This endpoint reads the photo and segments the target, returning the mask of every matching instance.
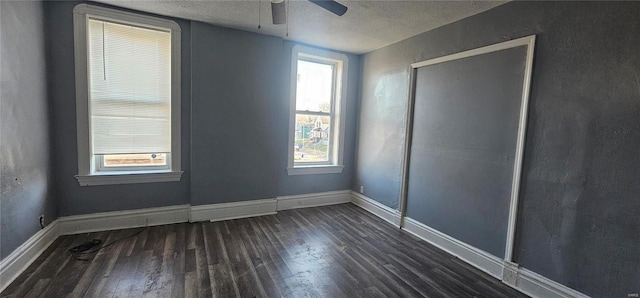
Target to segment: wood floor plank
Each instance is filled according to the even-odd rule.
[[[90,263],[80,279],[77,282],[71,293],[68,296],[72,298],[76,298],[83,297],[91,284],[95,278],[99,269],[102,267],[106,257],[106,255],[102,255],[98,256],[95,256]]]
[[[173,285],[172,285],[170,297],[173,298],[185,297],[185,274],[183,273],[179,273],[175,274],[174,272],[173,281]]]
[[[58,250],[60,246],[64,245],[65,237],[59,237],[47,248],[46,248],[42,254],[36,258],[36,260],[21,273],[2,293],[1,298],[10,295],[15,296],[19,290],[23,288],[25,285],[29,284],[33,285],[35,283],[28,280],[38,275],[32,275],[38,268],[42,268],[45,264],[54,251]]]
[[[349,246],[334,246],[337,248],[333,252],[337,261],[349,272],[354,272],[353,276],[361,287],[365,288],[375,288],[375,290],[369,290],[382,293],[387,297],[393,297],[398,295],[383,282],[379,280],[380,275],[375,273],[374,269],[370,268],[366,262],[359,262],[347,252],[354,249],[358,246],[353,244]],[[308,229],[309,233],[317,230],[314,235],[318,236],[323,235],[330,239],[334,237],[333,242],[340,242],[338,236],[341,235],[344,240],[346,238],[344,233],[339,230],[337,235],[334,231],[330,231],[323,225],[316,221],[314,222],[308,221],[313,217],[311,213],[302,211],[301,214],[300,220],[307,221],[308,226],[313,226],[320,227],[322,230],[314,229]],[[371,278],[372,273],[376,278]]]
[[[278,270],[268,265],[271,263],[271,259],[267,252],[264,252],[257,236],[253,233],[253,229],[251,226],[251,220],[245,220],[243,225],[238,226],[239,231],[238,235],[243,243],[244,243],[247,250],[248,257],[253,267],[267,297],[278,297],[282,296],[280,289],[276,284],[276,281],[281,279],[278,275]]]
[[[145,281],[143,291],[143,298],[146,294],[147,296],[152,295],[149,293],[155,293],[156,290],[160,288],[159,282],[161,278],[161,272],[162,260],[160,256],[157,256],[154,251],[152,254],[151,261],[148,266],[146,271],[144,279]]]
[[[265,297],[266,294],[261,283],[258,278],[254,267],[251,265],[245,245],[238,236],[239,232],[237,224],[239,220],[233,220],[229,221],[219,222],[233,237],[225,238],[219,238],[220,240],[224,239],[224,242],[220,243],[225,246],[225,249],[231,269],[232,275],[238,290],[238,294],[242,297]]]
[[[130,281],[130,285],[128,285],[128,291],[124,288],[122,296],[126,295],[128,297],[141,297],[144,293],[148,271],[152,270],[152,262],[154,261],[153,250],[146,250],[138,253],[139,259],[138,265],[135,270],[132,274],[133,280]],[[126,292],[126,294],[123,293]]]
[[[290,292],[283,292],[283,295],[294,297],[322,297],[321,293],[325,292],[330,294],[334,297],[345,296],[326,276],[313,276],[309,273],[314,269],[305,268],[305,262],[299,263],[300,259],[296,259],[296,252],[291,250],[283,241],[287,241],[291,233],[284,230],[282,224],[275,215],[262,217],[257,219],[260,223],[260,228],[270,242],[273,249],[272,258],[277,261],[280,269],[285,271],[284,276],[284,280]],[[327,291],[322,289],[327,286]]]
[[[160,266],[158,275],[154,285],[149,290],[145,289],[145,294],[151,297],[170,297],[174,283],[175,260],[177,256],[175,249],[176,234],[175,229],[175,225],[168,225],[162,231],[165,235],[164,239],[163,252],[161,253]]]
[[[73,259],[67,249],[63,254],[61,254],[62,260],[55,268],[44,275],[51,279],[51,281],[48,286],[44,289],[40,295],[44,297],[54,297],[65,296],[71,292],[82,276],[88,265],[93,260],[93,255],[80,256],[81,259],[85,259],[88,261],[80,261]],[[73,237],[74,241],[67,243],[68,247],[73,247],[81,244],[91,239],[94,234],[86,234],[81,237]]]
[[[186,225],[174,225],[175,227],[174,259],[173,273],[173,283],[170,297],[174,298],[185,297],[185,263],[186,253]]]
[[[293,210],[291,219],[296,223],[307,236],[307,238],[315,242],[321,241],[327,243],[332,243],[333,249],[328,249],[322,255],[330,265],[326,266],[333,270],[331,277],[339,287],[346,290],[348,296],[361,296],[365,295],[364,289],[373,286],[370,279],[360,275],[354,274],[358,271],[345,257],[344,250],[349,247],[345,243],[350,240],[345,237],[334,237],[333,239],[315,228],[315,225],[308,221],[308,217],[303,216],[299,210]],[[354,275],[358,276],[359,278],[354,277]],[[353,276],[350,272],[354,272]]]
[[[286,281],[286,279],[291,277],[294,275],[284,262],[281,257],[274,249],[268,237],[260,227],[258,220],[251,220],[251,229],[247,229],[246,233],[248,238],[252,239],[258,254],[272,281],[277,288],[281,295],[286,296],[292,292],[291,288]],[[263,274],[261,270],[258,274]]]
[[[126,251],[124,247],[121,252],[123,253],[116,262],[101,293],[101,297],[124,297],[128,296],[128,292],[135,283],[135,275],[136,269],[141,259],[137,256],[126,256]]]
[[[197,272],[195,271],[188,271],[190,272],[185,272],[185,275],[184,280],[185,278],[184,287],[184,297],[187,298],[194,298],[199,297],[198,294],[198,289]]]
[[[197,225],[193,223],[189,223],[191,224],[187,224],[186,231],[186,249],[195,249],[196,238],[197,230],[196,231]]]
[[[96,257],[104,255],[105,257],[104,261],[98,270],[96,275],[85,294],[85,297],[99,297],[104,290],[107,293],[112,293],[113,289],[106,287],[105,289],[105,285],[112,285],[114,283],[110,276],[119,257],[121,249],[121,243],[114,242],[113,244],[98,251]],[[106,239],[103,243],[108,244],[119,239],[119,231],[114,231],[109,233]],[[115,285],[117,285],[116,281]]]
[[[227,232],[222,232],[226,230],[220,221],[215,223],[205,223],[203,228],[206,258],[208,264],[210,264],[208,268],[209,276],[210,280],[206,281],[211,285],[211,289],[217,297],[223,297],[238,296],[239,292],[229,262],[229,257],[224,242],[226,238],[230,237]]]
[[[143,228],[64,236],[58,238],[10,285],[0,294],[2,298],[33,297],[293,297],[527,297],[498,280],[404,231],[351,204],[327,206],[282,211],[275,215],[215,222],[184,223]],[[94,238],[102,239],[105,244],[116,241],[111,245],[86,256],[89,261],[76,261],[69,256],[68,248]]]
[[[25,295],[25,297],[43,297],[43,291],[47,288],[51,281],[51,279],[47,278],[45,279],[40,279],[36,282],[35,286],[28,291]]]
[[[194,246],[196,275],[196,279],[197,297],[212,297],[212,285],[210,277],[210,273],[209,267],[212,266],[208,264],[207,251],[205,247],[205,242],[203,230],[203,223],[196,223],[194,232],[195,236]]]
[[[59,246],[54,250],[49,252],[46,258],[40,263],[35,263],[31,264],[35,269],[28,274],[28,276],[20,276],[10,285],[7,288],[3,293],[11,294],[17,297],[23,297],[38,281],[40,279],[53,277],[55,273],[63,263],[67,261],[68,253],[65,248],[69,247],[74,241],[74,237],[70,236],[61,236]]]
[[[117,284],[114,288],[111,297],[116,298],[123,298],[128,297],[131,290],[136,284],[136,273],[126,274],[118,277]]]

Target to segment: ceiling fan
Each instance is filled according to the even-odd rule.
[[[271,0],[272,16],[273,20],[273,24],[285,24],[287,21],[285,2],[285,0]],[[341,16],[345,14],[348,8],[345,6],[333,0],[308,0],[308,1],[317,5],[339,16]]]

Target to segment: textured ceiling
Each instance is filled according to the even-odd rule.
[[[211,0],[201,1],[185,0],[177,1],[155,0],[97,0],[101,2],[147,12],[205,22],[221,26],[277,36],[314,45],[358,54],[368,52],[464,18],[488,10],[506,1],[426,1],[422,0],[406,1],[362,1],[337,0],[348,7],[346,14],[339,17],[305,0],[293,0],[288,3],[289,8],[288,27],[289,35],[285,37],[287,25],[272,25],[270,0],[243,0],[229,1]],[[258,29],[258,7],[260,7],[261,29]]]

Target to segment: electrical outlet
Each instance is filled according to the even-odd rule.
[[[45,219],[43,214],[39,216],[39,221],[41,228],[44,228],[45,226]]]
[[[364,194],[364,186],[361,185],[360,188],[360,193],[363,194]]]

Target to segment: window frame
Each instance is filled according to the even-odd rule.
[[[78,175],[75,176],[81,186],[157,182],[180,181],[183,171],[181,171],[181,52],[181,28],[175,21],[86,4],[79,4],[74,7],[74,40],[75,74],[78,162]],[[114,169],[110,171],[105,171],[98,166],[97,162],[100,158],[91,152],[91,143],[89,87],[88,42],[87,21],[91,18],[111,22],[170,32],[171,36],[171,140],[170,165],[168,169],[159,169],[155,167],[133,167],[125,169]]]
[[[288,146],[288,162],[287,169],[288,175],[327,174],[341,173],[344,167],[343,162],[346,106],[347,88],[348,66],[348,57],[343,54],[325,50],[298,45],[292,48],[291,68],[290,101],[290,116]],[[296,108],[297,76],[298,60],[302,60],[317,63],[333,65],[333,76],[331,106],[330,113],[310,111],[298,111]],[[321,116],[330,116],[330,127],[329,160],[326,162],[295,162],[294,157],[296,114],[303,114]]]

